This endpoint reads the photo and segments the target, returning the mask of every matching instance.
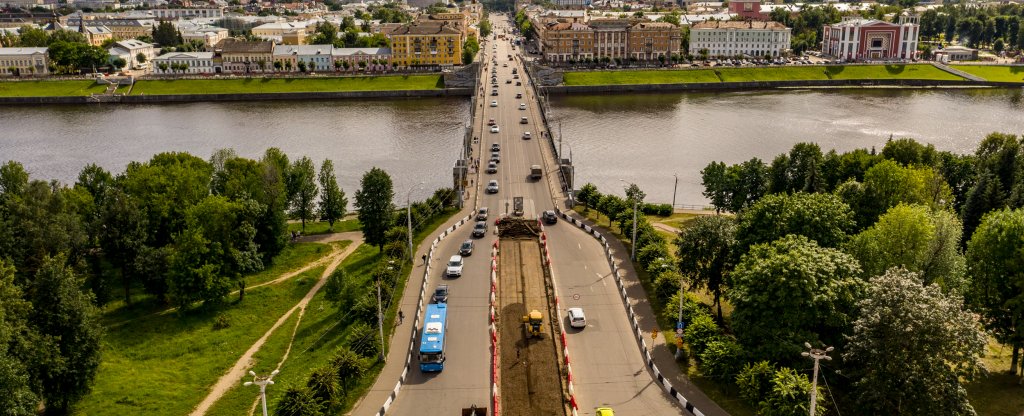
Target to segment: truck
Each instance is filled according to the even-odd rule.
[[[531,166],[530,175],[530,179],[535,180],[540,180],[542,177],[542,167],[539,165],[533,165]]]
[[[523,197],[513,197],[513,215],[517,216],[521,216],[524,214],[523,203]]]

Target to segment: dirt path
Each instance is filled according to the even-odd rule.
[[[220,399],[231,387],[240,382],[245,373],[252,365],[252,357],[278,328],[286,322],[293,313],[298,309],[300,321],[309,302],[325,283],[327,279],[347,256],[353,252],[364,242],[361,236],[352,240],[352,243],[344,251],[329,258],[333,259],[323,273],[320,279],[300,301],[279,318],[271,328],[251,346],[221,378],[214,384],[209,393],[190,415],[195,416],[204,415],[216,401]],[[290,350],[291,344],[290,340],[288,348]],[[283,360],[277,365],[280,367]],[[299,322],[297,320],[296,329]]]

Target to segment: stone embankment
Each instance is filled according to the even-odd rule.
[[[0,97],[0,105],[35,105],[68,104],[106,103],[117,104],[145,104],[197,102],[248,101],[292,100],[370,99],[377,98],[412,98],[427,97],[472,96],[472,88],[444,88],[446,89],[422,90],[353,91],[319,92],[267,93],[241,94],[191,94],[169,95],[103,95],[81,96],[33,97]]]

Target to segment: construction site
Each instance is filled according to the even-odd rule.
[[[567,404],[563,374],[564,368],[558,334],[560,324],[555,311],[553,288],[550,272],[539,242],[540,227],[536,220],[506,217],[499,222],[498,299],[498,314],[497,321],[499,336],[501,409],[504,416],[566,416]]]

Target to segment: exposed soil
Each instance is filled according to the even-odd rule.
[[[501,410],[505,416],[565,416],[564,395],[562,391],[561,373],[559,365],[560,355],[551,321],[551,315],[540,246],[537,240],[502,238],[500,245],[499,270],[499,317]],[[522,317],[534,309],[545,314],[541,337],[528,337]],[[530,233],[527,223],[537,224],[534,220],[510,221],[512,231]]]

